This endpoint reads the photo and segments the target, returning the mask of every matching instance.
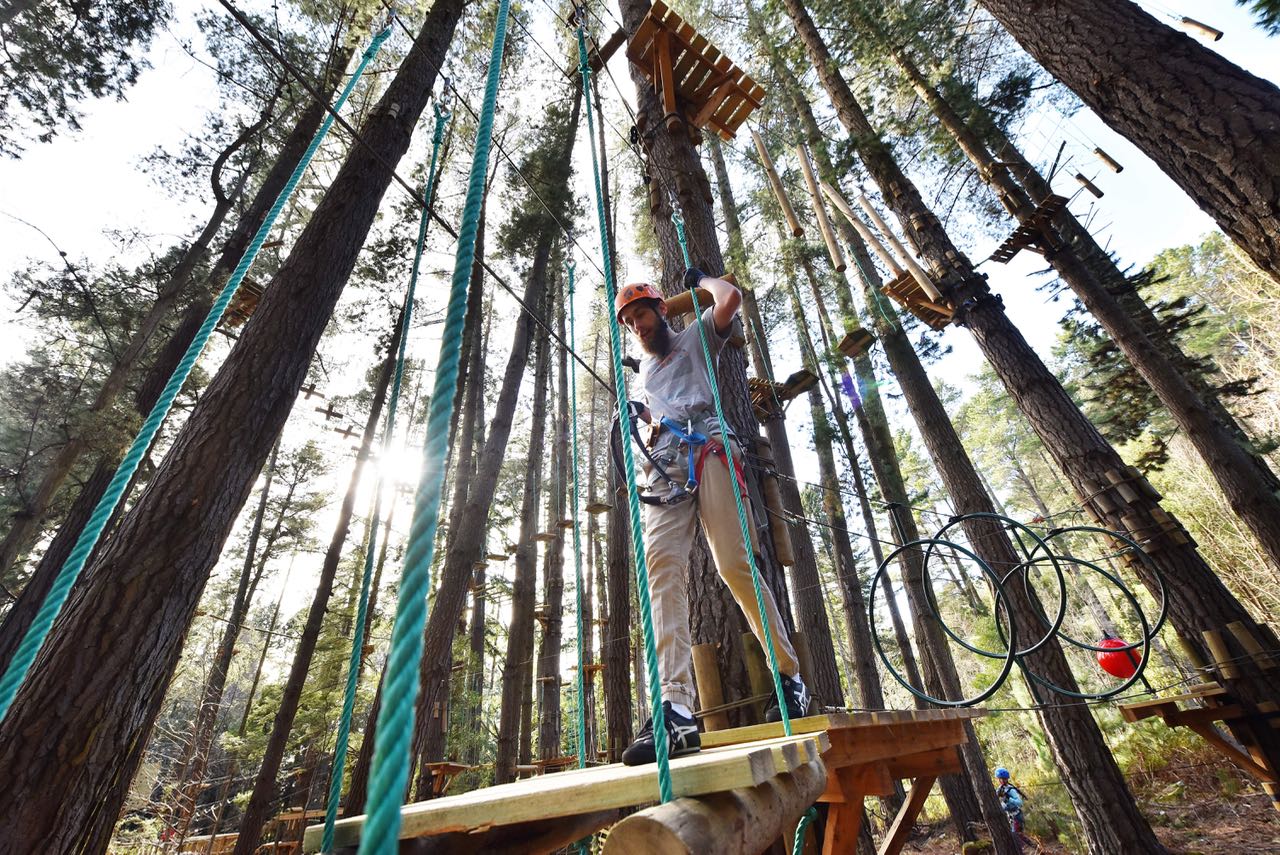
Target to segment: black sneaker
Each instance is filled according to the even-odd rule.
[[[812,699],[807,687],[803,683],[801,678],[797,675],[794,679],[786,676],[781,677],[782,688],[787,707],[788,718],[793,719],[804,717],[807,713]],[[783,720],[776,693],[765,713],[765,722],[778,722]]]
[[[668,755],[673,758],[700,751],[701,743],[696,720],[674,713],[668,700],[663,705],[664,721],[668,742]],[[625,765],[636,766],[656,762],[656,752],[653,721],[650,717],[632,744],[623,752],[622,761]]]

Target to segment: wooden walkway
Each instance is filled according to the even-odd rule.
[[[804,807],[816,800],[830,804],[822,852],[853,852],[858,837],[863,797],[891,794],[896,779],[914,778],[908,799],[883,840],[879,855],[899,853],[936,777],[959,770],[958,746],[967,740],[965,722],[985,714],[981,709],[827,713],[792,721],[793,736],[783,736],[781,723],[703,733],[703,752],[671,762],[675,801],[621,819],[635,808],[655,803],[658,790],[656,766],[628,767],[618,764],[560,772],[403,807],[400,839],[414,839],[414,852],[550,852],[594,832],[613,825],[605,852],[697,852],[688,839],[706,839],[706,828],[721,829],[717,834],[762,834],[753,825],[760,800],[787,801],[795,815],[777,822],[793,824]],[[357,816],[337,822],[336,844],[339,848],[357,846],[366,817]],[[713,850],[727,852],[754,849],[738,840],[718,838]],[[323,828],[314,826],[304,836],[304,852],[317,852]],[[679,818],[683,816],[711,817],[698,832]],[[715,816],[748,816],[752,821],[715,825]],[[775,822],[763,832],[771,841],[780,833]]]

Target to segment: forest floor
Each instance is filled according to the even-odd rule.
[[[1130,781],[1142,812],[1151,822],[1159,838],[1172,855],[1233,855],[1280,852],[1280,813],[1272,808],[1269,799],[1258,786],[1233,767],[1223,761],[1133,776]],[[955,855],[961,851],[948,823],[918,825],[916,835],[902,851],[927,855]],[[1082,848],[1056,842],[1042,842],[1039,851],[1048,855],[1073,855]],[[1029,799],[1028,808],[1033,810],[1034,799]],[[1028,846],[1027,853],[1037,851]]]

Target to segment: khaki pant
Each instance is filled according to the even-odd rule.
[[[695,707],[695,685],[692,671],[688,600],[688,560],[695,530],[695,519],[700,520],[718,571],[738,603],[763,650],[764,636],[726,459],[708,454],[703,467],[701,482],[693,500],[673,505],[644,505],[644,537],[662,696],[666,700]],[[782,675],[793,676],[799,672],[797,657],[788,637],[771,590],[762,582],[761,587],[779,670]],[[658,458],[672,479],[682,484],[687,477],[687,448],[682,445],[675,452],[676,459]],[[743,497],[754,552],[757,534],[749,501]],[[666,486],[650,472],[650,491],[661,494]],[[735,442],[732,449],[735,459],[742,463],[740,446]]]

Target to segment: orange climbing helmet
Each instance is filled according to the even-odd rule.
[[[627,305],[638,300],[651,299],[662,303],[664,299],[654,286],[647,283],[632,283],[624,286],[617,294],[615,300],[615,316],[620,320],[621,310]]]

